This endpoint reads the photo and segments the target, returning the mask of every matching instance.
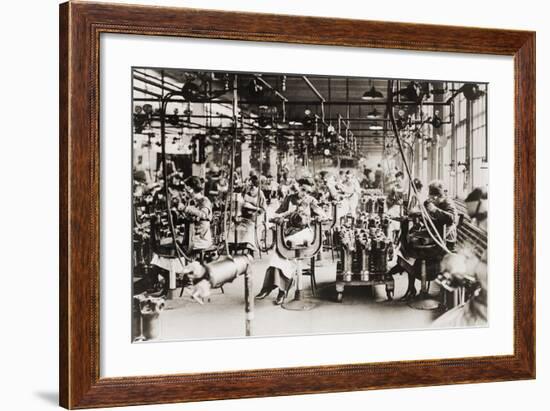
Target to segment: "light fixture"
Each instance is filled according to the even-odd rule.
[[[188,101],[195,101],[200,100],[201,95],[200,91],[199,86],[191,81],[188,81],[183,85],[181,93],[185,100]]]
[[[477,99],[485,94],[480,88],[478,84],[474,83],[465,83],[461,88],[462,93],[463,91],[464,96],[467,100],[472,101],[477,100]]]
[[[381,113],[375,108],[367,114],[367,118],[372,119],[376,119],[381,117]]]
[[[364,100],[368,100],[379,99],[384,97],[382,93],[376,89],[374,85],[372,85],[370,89],[363,94],[362,99]]]
[[[383,127],[380,125],[373,124],[369,126],[369,130],[373,130],[377,131],[379,130],[383,130]]]
[[[406,88],[400,90],[399,93],[403,98],[407,101],[419,102],[422,98],[419,88],[420,88],[418,84],[412,81],[407,84]]]

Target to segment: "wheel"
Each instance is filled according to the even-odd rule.
[[[338,303],[342,303],[343,299],[343,293],[339,292],[340,293],[337,293],[336,299]]]

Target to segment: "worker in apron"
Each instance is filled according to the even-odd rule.
[[[276,211],[276,218],[280,223],[282,219],[287,219],[286,233],[284,233],[286,242],[291,246],[312,242],[314,238],[314,232],[311,226],[311,220],[314,215],[325,219],[325,214],[318,204],[316,199],[311,194],[314,187],[314,182],[310,179],[301,179],[299,182],[299,188],[293,199],[287,201],[283,201],[282,207]],[[284,301],[291,286],[293,281],[293,277],[296,272],[297,268],[295,261],[287,259],[282,256],[276,251],[271,257],[264,279],[262,288],[256,299],[263,299],[270,295],[273,290],[277,289],[278,293],[274,303],[280,306]]]

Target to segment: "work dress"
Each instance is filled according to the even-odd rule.
[[[311,243],[314,238],[314,232],[311,226],[312,215],[316,215],[321,217],[325,217],[325,213],[319,206],[316,199],[309,195],[302,197],[295,196],[288,201],[284,201],[282,207],[287,207],[284,211],[280,209],[275,212],[281,217],[289,217],[285,235],[286,242],[293,244],[304,244],[304,242]],[[286,292],[290,287],[293,276],[297,270],[297,265],[295,261],[286,259],[276,251],[270,257],[269,265],[265,275],[262,289],[267,290],[278,288]]]
[[[265,211],[266,201],[264,194],[260,191],[256,196],[252,196],[248,192],[238,198],[238,210],[237,222],[232,224],[229,233],[229,240],[231,243],[246,244],[247,249],[253,251],[257,251],[256,231],[258,214]],[[258,195],[260,196],[258,204]],[[259,211],[257,209],[259,203]]]
[[[179,210],[181,214],[180,218],[191,220],[189,231],[189,248],[186,252],[192,252],[207,249],[212,246],[213,242],[210,227],[210,222],[212,218],[212,206],[210,200],[204,196],[193,200],[193,204],[185,206]],[[156,266],[168,271],[168,289],[175,289],[177,273],[181,273],[184,268],[185,260],[179,257],[173,244],[169,247],[173,250],[168,254],[157,252],[153,254],[151,265]]]

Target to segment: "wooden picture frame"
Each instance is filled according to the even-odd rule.
[[[69,408],[83,408],[300,394],[528,379],[535,378],[535,32],[337,19],[212,11],[192,9],[70,2],[60,5],[60,328],[60,405]],[[515,156],[514,321],[514,355],[469,358],[292,368],[117,378],[100,378],[99,291],[100,200],[99,185],[99,63],[100,37],[102,33],[209,38],[444,52],[478,53],[513,56],[515,76]]]

